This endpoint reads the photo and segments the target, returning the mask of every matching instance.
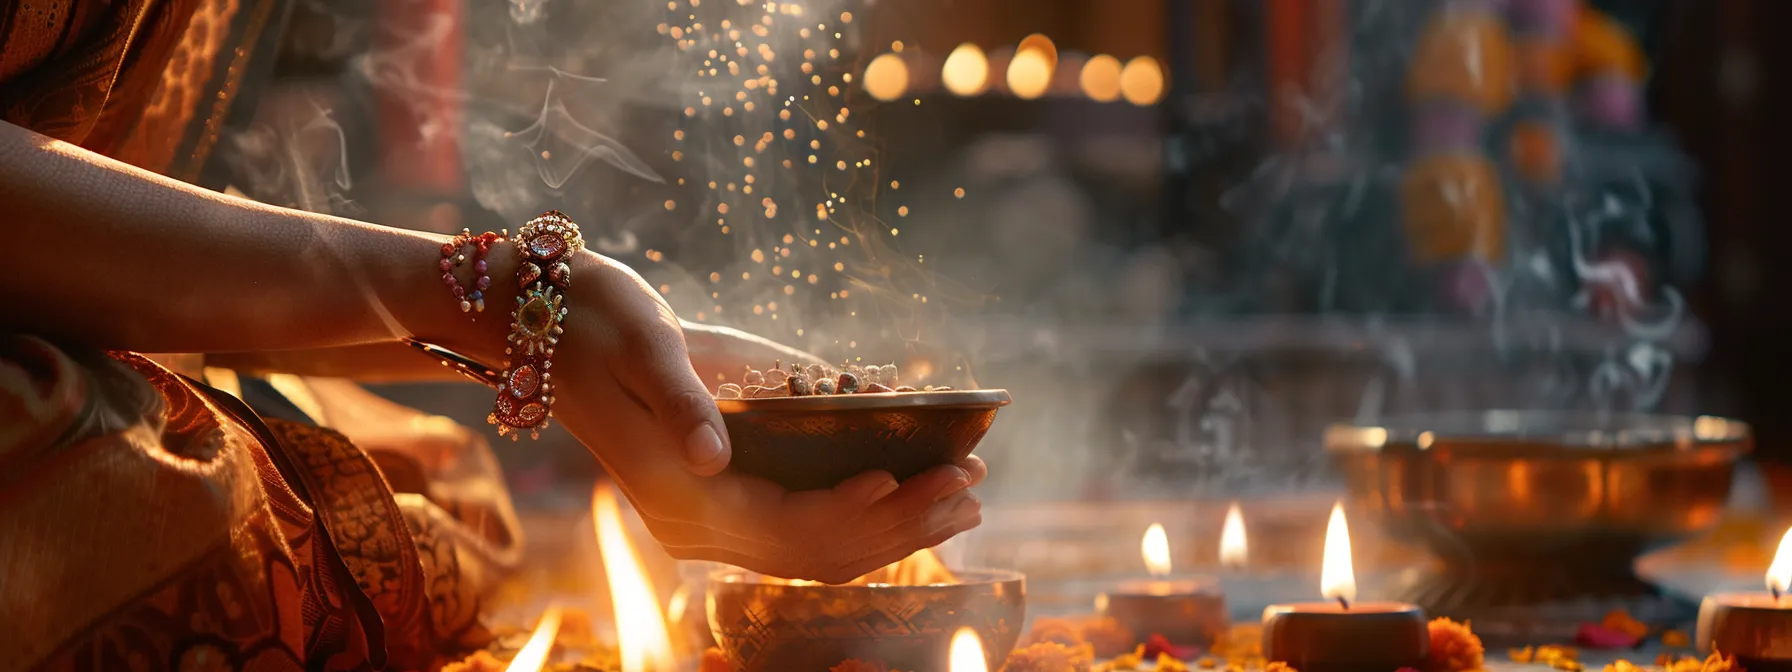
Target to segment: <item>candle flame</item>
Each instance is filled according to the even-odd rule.
[[[618,631],[618,647],[622,672],[666,672],[675,669],[669,635],[654,589],[625,533],[616,496],[610,488],[601,485],[594,491],[592,508],[599,548],[609,587]]]
[[[954,635],[950,645],[949,662],[949,672],[988,672],[988,666],[980,639],[974,630],[968,627],[962,627]]]
[[[1777,599],[1787,591],[1792,581],[1792,529],[1788,529],[1787,533],[1783,536],[1772,562],[1766,574],[1766,583],[1770,591]]]
[[[1165,530],[1161,524],[1153,523],[1147,530],[1142,538],[1141,549],[1143,560],[1150,574],[1155,577],[1162,577],[1170,574],[1172,568],[1170,551]]]
[[[666,610],[666,619],[669,624],[681,623],[684,619],[689,606],[690,586],[680,586],[668,600]]]
[[[1222,566],[1230,568],[1242,568],[1248,562],[1248,544],[1240,506],[1235,502],[1230,505],[1223,523],[1220,542],[1219,559]]]
[[[1341,502],[1335,504],[1330,516],[1325,537],[1322,566],[1321,587],[1322,597],[1338,600],[1348,608],[1348,604],[1355,601],[1357,589],[1354,574],[1349,535]]]
[[[562,611],[557,607],[552,607],[543,613],[538,625],[522,649],[521,648],[507,667],[505,672],[539,672],[545,665],[547,658],[553,647],[562,621]]]

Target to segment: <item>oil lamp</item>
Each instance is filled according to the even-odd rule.
[[[1702,602],[1697,625],[1696,643],[1702,653],[1715,652],[1735,656],[1742,669],[1770,672],[1792,670],[1792,595],[1785,594],[1792,579],[1792,529],[1789,529],[1781,541],[1765,577],[1767,593],[1724,593],[1707,596]]]
[[[1159,634],[1173,644],[1191,646],[1208,646],[1227,629],[1229,622],[1224,594],[1215,584],[1197,579],[1171,579],[1172,566],[1167,535],[1161,524],[1153,523],[1146,532],[1141,543],[1142,558],[1152,578],[1148,580],[1124,582],[1113,591],[1096,596],[1095,607],[1098,612],[1113,619],[1142,639]]]
[[[1426,656],[1429,637],[1424,612],[1415,605],[1391,602],[1356,602],[1357,591],[1346,523],[1341,503],[1334,505],[1326,532],[1321,577],[1322,602],[1270,605],[1263,614],[1262,653],[1268,661],[1285,663],[1303,672],[1381,672],[1420,665]]]

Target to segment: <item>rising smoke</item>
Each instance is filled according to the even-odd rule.
[[[594,248],[633,266],[687,319],[744,328],[838,359],[916,357],[945,373],[973,366],[1019,398],[984,448],[1000,467],[994,487],[1062,494],[1112,474],[1157,473],[1166,483],[1282,487],[1326,473],[1315,447],[1323,423],[1410,411],[1521,405],[1645,411],[1661,404],[1684,339],[1684,299],[1606,249],[1614,236],[1657,243],[1665,177],[1651,162],[1583,162],[1566,188],[1551,195],[1512,194],[1511,220],[1559,234],[1517,233],[1506,262],[1472,265],[1458,281],[1486,294],[1471,312],[1440,317],[1420,309],[1399,248],[1395,191],[1404,167],[1402,77],[1427,9],[1419,3],[1352,2],[1347,55],[1325,58],[1315,87],[1271,91],[1264,73],[1247,66],[1225,89],[1166,100],[1174,113],[1213,119],[1156,148],[1173,170],[1222,174],[1225,185],[1200,213],[1236,225],[1222,238],[1197,221],[1192,239],[1112,238],[1111,230],[1165,213],[1125,209],[1158,196],[1151,187],[1104,199],[1083,158],[1031,133],[977,140],[942,175],[894,174],[890,157],[910,139],[883,134],[879,121],[928,111],[911,97],[878,104],[856,80],[871,57],[898,48],[865,24],[872,11],[862,2],[483,0],[466,4],[465,16],[428,15],[393,29],[349,3],[305,2],[339,28],[326,52],[351,52],[333,97],[311,96],[233,136],[223,150],[245,192],[273,203],[352,216],[381,195],[355,140],[368,131],[342,122],[380,104],[409,106],[424,141],[458,129],[468,188],[498,228],[554,206],[586,224]],[[443,88],[421,67],[455,34],[464,38],[460,83]],[[1264,128],[1240,121],[1289,110],[1305,143],[1263,149]],[[1287,329],[1258,328],[1296,311]],[[939,62],[907,44],[915,63]],[[1606,324],[1585,316],[1608,309]]]

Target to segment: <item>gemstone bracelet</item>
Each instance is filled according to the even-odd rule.
[[[558,211],[549,211],[523,225],[512,239],[517,245],[521,262],[516,276],[521,290],[512,319],[506,350],[507,358],[489,423],[497,425],[500,434],[515,437],[526,430],[535,438],[548,425],[554,400],[550,367],[568,309],[563,305],[564,292],[570,283],[570,268],[567,261],[576,251],[583,248],[583,241],[577,225]]]

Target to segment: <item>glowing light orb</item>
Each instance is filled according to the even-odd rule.
[[[1086,96],[1098,102],[1112,102],[1120,98],[1123,69],[1119,60],[1110,55],[1102,54],[1091,58],[1084,64],[1079,77],[1079,83]]]
[[[974,44],[966,43],[960,45],[949,54],[942,67],[941,77],[945,86],[951,93],[963,97],[973,96],[982,92],[988,80],[989,64],[984,52]]]
[[[1035,99],[1044,94],[1050,83],[1053,66],[1037,48],[1017,52],[1008,65],[1006,80],[1008,88],[1014,96],[1024,99]]]
[[[1016,53],[1031,52],[1036,52],[1045,59],[1049,68],[1055,68],[1058,62],[1058,53],[1052,40],[1043,34],[1035,33],[1024,38],[1016,47]]]
[[[1123,69],[1119,81],[1121,92],[1127,101],[1135,105],[1146,106],[1156,103],[1162,97],[1164,86],[1164,74],[1160,66],[1153,58],[1146,56],[1139,56],[1128,62]]]
[[[907,65],[897,55],[886,53],[874,58],[866,68],[863,78],[863,86],[869,94],[881,101],[890,101],[902,97],[908,88],[909,76]]]

